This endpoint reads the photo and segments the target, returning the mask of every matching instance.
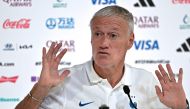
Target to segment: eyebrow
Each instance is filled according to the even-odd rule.
[[[118,31],[120,29],[115,27],[110,29]],[[95,29],[100,29],[100,28],[96,26],[96,27],[93,28]]]

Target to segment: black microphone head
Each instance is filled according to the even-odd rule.
[[[130,90],[128,86],[126,84],[125,86],[124,84],[123,89],[125,93],[125,94],[129,94],[130,92]]]
[[[108,109],[110,108],[106,105],[104,104],[100,106],[99,109]]]

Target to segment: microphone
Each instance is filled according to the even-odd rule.
[[[137,108],[132,101],[131,97],[130,96],[130,90],[128,86],[126,84],[125,86],[124,84],[123,89],[125,93],[126,94],[127,94],[130,101],[130,105],[131,103],[132,105],[135,109],[137,109]]]
[[[189,109],[189,103],[187,99],[186,98],[187,108],[185,109]]]
[[[110,108],[106,105],[104,104],[100,106],[99,109],[108,109]]]

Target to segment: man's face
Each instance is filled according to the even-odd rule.
[[[111,67],[116,66],[120,64],[123,64],[127,50],[130,49],[133,44],[133,42],[134,38],[133,33],[129,35],[128,31],[128,27],[127,23],[123,18],[115,16],[110,16],[112,17],[97,17],[92,21],[91,25],[92,39],[91,37],[92,50],[93,60],[96,62],[94,63],[100,67]]]

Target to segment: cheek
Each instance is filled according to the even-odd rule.
[[[97,44],[96,44],[93,42],[91,42],[92,52],[94,53],[97,49]]]
[[[119,48],[118,48],[117,52],[121,55],[125,54],[126,50],[125,47],[121,47]]]
[[[94,41],[91,41],[91,46],[94,47],[96,46],[94,45],[96,45]]]
[[[113,49],[113,56],[116,57],[120,57],[121,58],[125,55],[126,51],[126,47],[125,47],[121,45],[116,47]]]
[[[114,51],[120,53],[125,53],[127,50],[127,42],[121,42],[117,44],[116,44],[114,48]]]

